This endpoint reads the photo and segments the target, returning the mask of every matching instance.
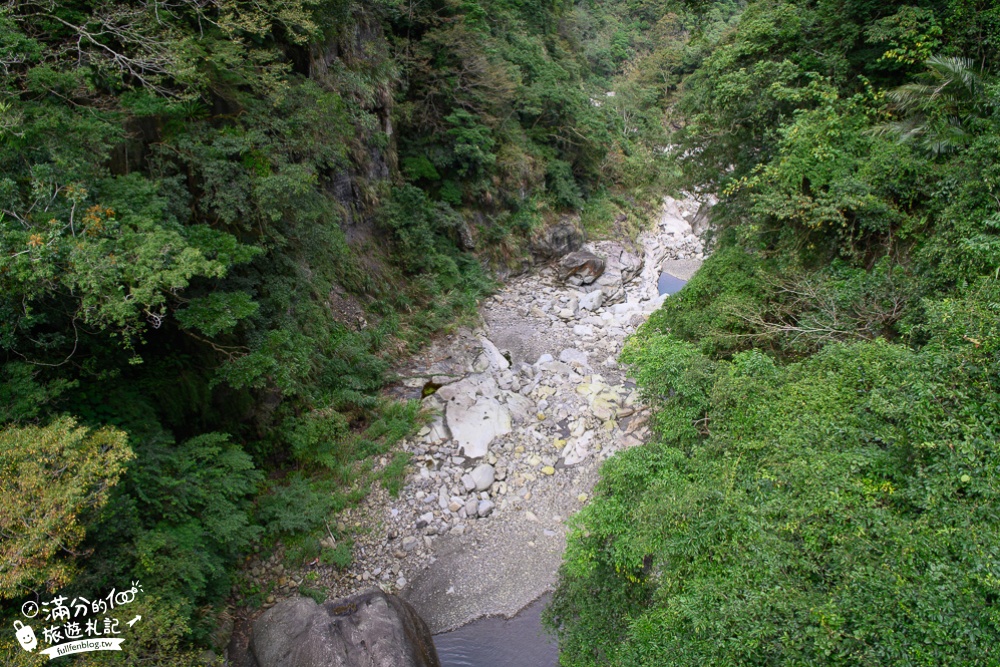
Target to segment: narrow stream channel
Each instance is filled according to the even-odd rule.
[[[456,630],[435,636],[434,640],[442,667],[558,667],[558,649],[554,638],[544,632],[539,616],[550,598],[548,594],[531,604],[509,620],[498,617],[488,617],[475,621]],[[663,271],[656,282],[659,295],[676,293],[688,282]]]
[[[558,649],[554,638],[546,634],[541,624],[540,615],[551,596],[547,594],[508,620],[495,617],[480,619],[451,632],[441,634],[434,637],[441,667],[558,667]]]

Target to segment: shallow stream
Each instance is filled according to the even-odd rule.
[[[558,651],[554,638],[546,634],[541,625],[540,615],[551,596],[547,594],[531,604],[509,620],[496,617],[487,617],[468,624],[454,631],[437,635],[434,640],[442,667],[558,667]]]

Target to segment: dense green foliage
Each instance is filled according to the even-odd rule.
[[[6,597],[16,596],[20,589],[36,586],[54,588],[66,584],[74,575],[71,556],[83,540],[87,515],[101,510],[107,502],[110,489],[117,483],[131,454],[127,448],[125,434],[111,429],[90,433],[88,429],[76,426],[72,419],[61,419],[45,427],[7,428],[0,435],[0,481],[2,485],[3,510],[0,514],[0,528],[4,536],[0,569],[0,591]]]
[[[651,330],[633,340],[623,358],[636,366],[644,391],[659,409],[655,418],[659,441],[618,456],[604,467],[599,500],[583,512],[564,573],[563,587],[550,612],[573,628],[562,643],[566,664],[668,665],[673,664],[991,664],[998,628],[996,622],[998,552],[996,415],[1000,404],[996,374],[998,290],[993,283],[977,288],[967,301],[937,305],[928,318],[929,341],[918,351],[892,343],[834,343],[802,361],[781,366],[756,349],[717,361],[702,355],[693,344]],[[609,603],[592,608],[599,589]]]
[[[654,441],[608,460],[591,504],[578,515],[548,621],[559,633],[563,665],[993,665],[1000,657],[998,417],[1000,413],[1000,240],[997,169],[1000,140],[1000,13],[993,4],[957,1],[902,3],[759,1],[748,3],[732,29],[692,36],[704,45],[695,71],[684,80],[677,104],[685,120],[675,139],[683,183],[721,194],[715,213],[717,250],[698,274],[631,339],[622,355],[652,406]],[[695,7],[711,25],[710,4]]]
[[[249,548],[282,540],[293,566],[318,555],[343,567],[351,553],[318,554],[321,527],[378,481],[397,494],[408,460],[389,451],[421,419],[417,405],[380,398],[392,360],[470,311],[492,284],[483,265],[522,265],[530,235],[562,214],[585,209],[588,228],[610,234],[623,213],[631,229],[659,195],[666,137],[659,117],[676,75],[652,83],[635,81],[629,63],[678,47],[679,21],[659,26],[659,8],[596,3],[440,0],[422,2],[330,0],[243,3],[71,2],[33,0],[0,8],[0,422],[5,494],[15,494],[4,527],[4,551],[23,555],[4,565],[0,604],[5,618],[26,598],[50,596],[56,588],[90,595],[139,578],[156,601],[144,612],[153,622],[126,655],[128,664],[191,664],[206,643],[217,607],[231,590],[233,565]],[[51,469],[28,465],[38,451],[65,461],[68,467]],[[61,540],[62,549],[30,542],[31,529]],[[34,503],[40,514],[16,529],[6,526]]]
[[[317,547],[320,527],[377,481],[396,494],[408,460],[390,448],[420,420],[418,405],[380,398],[391,361],[471,310],[492,284],[483,265],[518,267],[531,235],[563,213],[577,211],[590,233],[626,233],[658,197],[665,180],[717,193],[715,255],[630,343],[624,355],[652,406],[656,441],[610,460],[592,503],[580,514],[551,611],[566,665],[772,664],[992,664],[998,642],[997,470],[1000,132],[1000,10],[986,1],[755,0],[751,2],[444,0],[336,0],[203,4],[29,2],[0,9],[0,450],[4,512],[0,601],[5,619],[25,597],[98,592],[139,577],[150,592],[141,613],[150,619],[124,655],[127,664],[196,665],[238,558],[256,544],[283,540],[288,559],[350,565],[350,535],[339,535],[337,550]],[[4,638],[4,662],[32,664]]]

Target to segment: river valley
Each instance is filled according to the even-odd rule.
[[[314,567],[330,599],[376,587],[399,594],[413,606],[439,640],[444,665],[456,667],[547,667],[558,662],[553,639],[541,634],[539,599],[554,588],[572,515],[588,501],[602,461],[617,451],[642,444],[649,437],[648,414],[636,389],[616,360],[627,337],[700,267],[706,249],[690,223],[706,216],[700,201],[666,198],[659,221],[630,245],[609,241],[590,243],[562,260],[510,280],[480,306],[480,323],[440,338],[397,370],[400,380],[392,389],[394,397],[420,399],[435,418],[399,446],[411,456],[406,483],[396,499],[377,487],[362,504],[343,513],[337,529],[354,533],[354,561],[346,571]],[[310,573],[293,573],[286,577],[289,595]],[[661,294],[665,274],[672,289]],[[593,270],[594,256],[605,262]],[[331,533],[327,547],[337,544]]]

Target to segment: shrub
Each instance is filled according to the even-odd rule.
[[[546,620],[559,632],[563,665],[839,664],[992,665],[1000,632],[996,611],[1000,557],[1000,457],[993,424],[1000,405],[1000,387],[995,376],[1000,290],[992,279],[969,290],[962,298],[928,303],[927,344],[918,350],[880,340],[852,344],[832,343],[807,359],[781,367],[757,350],[713,364],[691,345],[657,334],[626,355],[656,411],[657,442],[618,454],[606,463],[594,499],[575,521],[559,586]]]
[[[112,490],[125,470],[125,464],[134,457],[123,432],[110,428],[95,430],[78,426],[72,418],[61,418],[44,427],[8,427],[0,432],[0,528],[4,537],[0,570],[0,599],[16,598],[31,589],[54,591],[71,580],[85,533],[86,521],[97,514],[108,501]]]

